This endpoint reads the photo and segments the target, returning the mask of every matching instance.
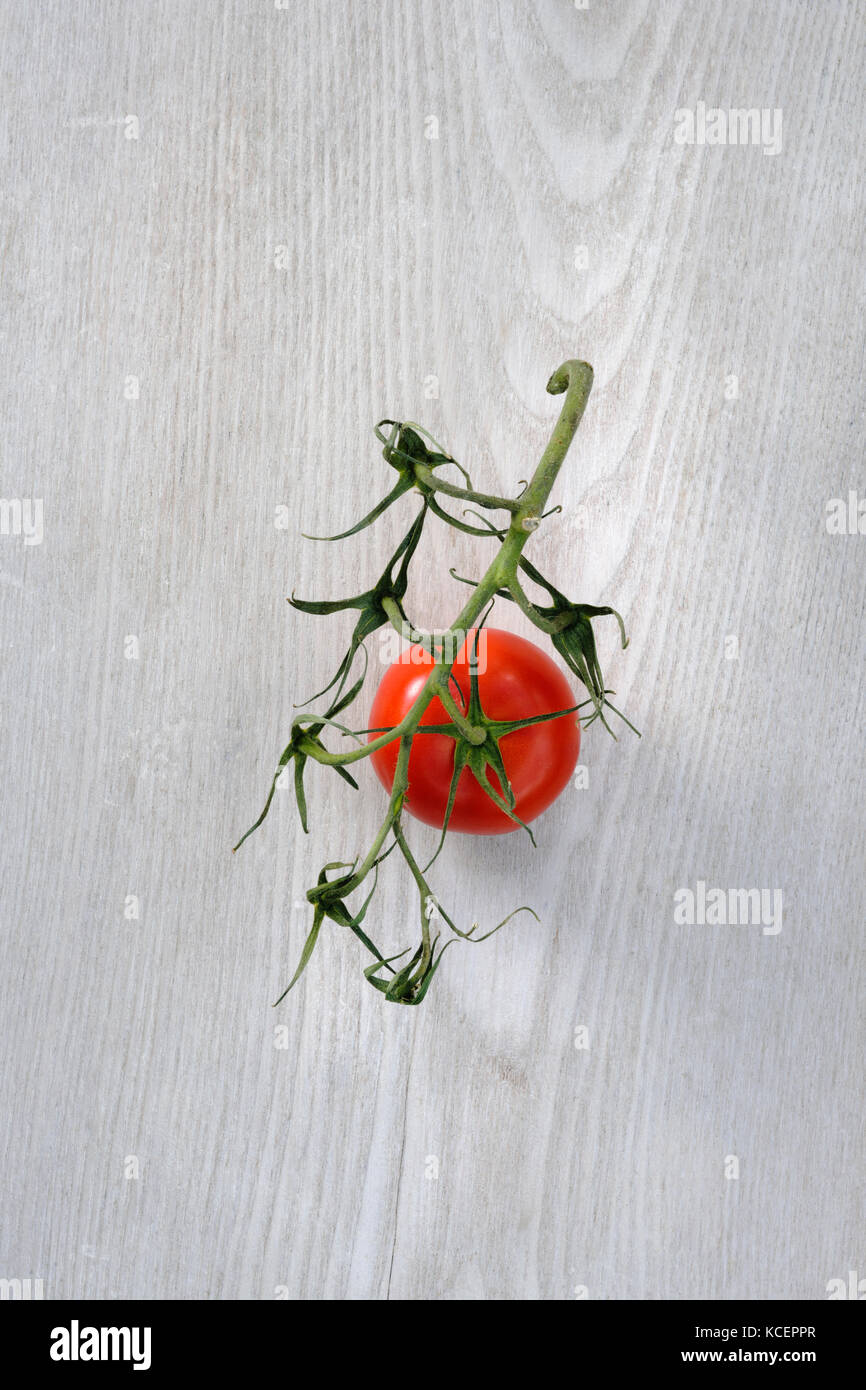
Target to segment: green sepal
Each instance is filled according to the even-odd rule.
[[[507,776],[498,743],[489,736],[484,745],[472,746],[468,760],[468,765],[479,784],[488,796],[506,816],[527,831],[534,848],[536,843],[532,829],[514,812],[514,797],[513,790]],[[506,789],[505,797],[495,790],[489,779],[488,765],[493,767],[501,786]]]
[[[389,464],[399,472],[400,476],[393,488],[358,522],[344,532],[329,536],[313,536],[303,533],[307,539],[333,542],[354,536],[374,523],[394,502],[417,486],[426,494],[429,490],[415,482],[414,465],[419,462],[431,468],[444,463],[451,463],[458,467],[471,488],[471,480],[465,470],[450,456],[441,451],[432,452],[424,443],[421,434],[425,434],[435,446],[436,441],[420,426],[412,427],[396,421],[382,420],[375,428],[375,432],[383,446],[383,455]],[[306,606],[303,611],[338,611],[334,609],[315,609]],[[382,432],[382,425],[392,426],[387,438]]]
[[[318,939],[324,916],[323,910],[317,909],[314,915],[313,925],[307,938],[296,970],[289,984],[275,1003],[274,1008],[285,998],[302,974],[310,959]]]
[[[555,620],[563,621],[559,631],[548,634],[555,649],[589,692],[594,708],[593,714],[585,723],[585,728],[597,717],[615,738],[604,714],[605,707],[610,708],[640,737],[633,725],[608,701],[591,619],[608,615],[615,617],[619,626],[622,648],[627,647],[628,643],[624,622],[619,612],[612,607],[573,603],[549,582],[529,560],[521,555],[519,566],[533,581],[546,590],[552,600],[552,604],[544,606],[531,602],[530,607],[540,620],[540,626]],[[496,595],[516,602],[515,596],[506,589],[497,591]],[[473,583],[452,572],[454,577],[468,583]]]
[[[337,541],[351,537],[371,525],[396,501],[413,487],[413,479],[408,476],[402,476],[390,492],[362,519],[348,530],[331,536],[315,536],[302,533],[306,539],[321,541]]]
[[[510,721],[487,721],[488,731],[494,733],[497,739],[518,730],[578,713],[582,705],[576,705],[548,713]],[[586,704],[594,703],[591,699]]]
[[[462,932],[450,919],[440,906],[439,910],[457,936],[474,944],[478,944],[488,939],[509,922],[520,912],[527,911],[539,922],[540,920],[536,912],[527,905],[522,905],[511,912],[499,923],[487,932],[480,936],[475,936],[474,933],[478,926],[477,922],[466,932]]]
[[[440,950],[438,957],[434,956],[431,960],[430,966],[415,990],[412,997],[401,1001],[407,1004],[416,1006],[422,1002],[431,984],[433,977],[438,968],[445,953],[449,946],[455,944],[454,941],[447,941]],[[434,949],[439,938],[437,936],[432,944]]]
[[[450,729],[456,740],[452,774],[440,838],[435,852],[424,868],[423,873],[427,873],[444,847],[448,827],[453,809],[458,784],[463,771],[467,763],[470,745],[460,734],[455,725],[451,724]]]
[[[389,958],[384,958],[374,962],[363,970],[365,978],[378,990],[384,994],[392,982],[378,979],[376,973],[382,966],[392,968],[392,962],[402,958],[407,952],[408,948]]]
[[[279,777],[291,760],[295,759],[294,789],[303,832],[308,833],[307,812],[303,776],[311,745],[326,751],[318,736],[332,716],[338,714],[354,701],[362,688],[367,672],[367,654],[364,648],[364,670],[358,681],[345,693],[334,701],[321,721],[310,724],[293,722],[292,735],[289,743],[283,751],[269,789],[264,807],[258,818],[233,848],[234,853],[262,823],[270,810]],[[354,789],[358,790],[358,784],[345,768],[335,764],[337,773]]]
[[[425,996],[434,975],[448,946],[455,944],[453,940],[446,942],[436,957],[435,949],[439,936],[432,942],[430,963],[420,981],[412,982],[410,978],[413,970],[421,958],[422,948],[418,947],[410,961],[388,981],[380,980],[376,974],[383,964],[390,966],[392,961],[400,959],[406,952],[402,952],[381,963],[376,962],[365,969],[364,973],[369,983],[382,993],[387,1001],[412,1006],[420,1004]]]
[[[357,596],[343,600],[316,602],[290,598],[289,602],[300,611],[316,615],[325,615],[353,608],[361,611],[350,641],[349,647],[334,676],[325,688],[302,703],[307,704],[329,692],[336,683],[339,697],[357,652],[372,633],[390,622],[382,602],[385,597],[391,597],[395,602],[403,620],[408,621],[401,605],[408,586],[409,564],[420,539],[427,511],[426,499],[412,525],[389,561],[381,577],[373,588]]]

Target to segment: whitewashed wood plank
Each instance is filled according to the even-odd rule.
[[[353,0],[335,15],[318,4],[90,1],[56,10],[0,4],[4,69],[2,496],[44,499],[44,543],[0,536],[3,843],[2,1277],[43,1277],[47,1297],[554,1298],[824,1297],[828,1280],[863,1266],[863,830],[864,537],[827,535],[826,501],[866,487],[863,476],[864,10],[855,3],[524,5]],[[391,1009],[363,982],[358,944],[331,930],[289,1002],[272,1012],[305,937],[303,893],[327,858],[351,858],[373,836],[383,801],[369,766],[349,804],[322,771],[310,770],[311,836],[301,833],[287,792],[238,857],[228,849],[258,809],[294,707],[330,676],[347,626],[292,613],[285,596],[335,596],[365,587],[404,532],[411,505],[337,548],[300,538],[349,525],[388,481],[370,426],[384,413],[423,420],[494,491],[529,475],[557,412],[542,388],[552,368],[574,354],[593,361],[597,384],[554,500],[563,504],[528,553],[570,593],[623,611],[633,640],[624,654],[604,628],[605,666],[644,740],[586,735],[590,788],[568,792],[539,824],[539,845],[453,837],[435,879],[443,900],[491,922],[528,900],[543,922],[517,921],[478,950],[455,947],[420,1010]],[[698,104],[782,109],[782,150],[676,145],[675,111]],[[782,890],[784,928],[677,926],[673,893],[697,883]],[[430,532],[409,598],[417,623],[441,626],[463,600],[447,569],[479,573],[482,543]],[[375,920],[388,945],[403,945],[412,903],[395,862],[387,863]]]

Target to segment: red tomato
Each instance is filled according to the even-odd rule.
[[[479,691],[482,709],[488,718],[509,721],[569,708],[578,703],[558,666],[534,644],[505,630],[485,628],[479,636]],[[515,813],[525,822],[532,822],[566,787],[577,763],[581,741],[577,712],[507,734],[499,740],[503,761],[515,795]],[[404,805],[420,821],[442,828],[453,769],[455,740],[447,735],[418,733],[413,742],[409,762],[409,788]],[[387,669],[376,694],[369,718],[370,729],[393,727],[406,715],[429,675],[433,660],[421,647],[413,647]],[[475,834],[504,834],[519,828],[488,796],[469,769],[463,769],[448,828]],[[466,710],[470,695],[469,656],[473,647],[471,633],[454,663],[453,674],[462,696],[451,686],[457,705]],[[387,790],[391,791],[399,750],[398,738],[370,755],[377,776]],[[452,722],[438,698],[433,699],[422,717],[421,725]],[[494,770],[488,765],[488,776],[493,787],[502,792]]]

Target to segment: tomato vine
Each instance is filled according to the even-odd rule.
[[[385,817],[362,862],[329,861],[307,893],[314,917],[295,973],[277,1003],[292,989],[308,963],[326,919],[352,931],[373,958],[364,976],[389,1001],[416,1006],[424,997],[447,947],[457,940],[479,942],[506,924],[517,912],[534,910],[521,906],[485,934],[477,935],[478,924],[461,931],[432,892],[426,875],[443,847],[459,778],[470,772],[504,813],[520,824],[499,743],[510,732],[592,706],[584,728],[597,718],[611,731],[606,710],[633,725],[609,701],[597,654],[592,620],[605,614],[617,618],[623,648],[628,644],[623,621],[615,609],[573,602],[551,584],[523,554],[524,546],[547,514],[545,505],[586,407],[594,375],[588,363],[570,359],[549,378],[547,392],[566,397],[550,439],[530,481],[514,499],[476,491],[468,474],[422,427],[411,422],[384,420],[375,428],[385,459],[398,475],[395,485],[356,525],[336,536],[310,538],[339,541],[372,525],[384,511],[412,490],[421,494],[423,505],[376,583],[358,596],[332,601],[289,600],[297,610],[318,616],[356,610],[358,615],[347,650],[329,684],[312,699],[331,696],[325,713],[300,713],[293,721],[290,739],[280,758],[262,812],[234,849],[261,825],[268,813],[279,779],[293,763],[295,794],[302,827],[308,830],[304,775],[309,760],[330,767],[356,790],[350,767],[392,741],[400,740],[396,769]],[[497,597],[514,602],[534,626],[543,632],[589,694],[583,704],[526,719],[505,722],[489,719],[481,706],[477,675],[472,673],[469,706],[461,711],[448,688],[459,635],[472,631],[474,643]],[[409,622],[404,605],[411,561],[429,515],[469,534],[499,541],[497,554],[480,580],[460,580],[472,586],[472,594],[448,630],[423,635]],[[429,675],[411,708],[397,725],[381,732],[351,729],[342,721],[363,688],[367,672],[366,638],[390,623],[404,638],[422,645],[434,660]],[[455,740],[453,772],[442,835],[432,861],[421,870],[406,839],[403,821],[412,740],[426,733],[445,734]],[[363,927],[376,886],[379,866],[396,848],[405,862],[418,893],[420,940],[407,964],[396,965],[409,951],[385,958]],[[445,707],[450,723],[421,725],[422,715],[435,697]],[[322,739],[334,731],[358,746],[333,752]],[[544,590],[548,601],[536,601],[525,592],[520,574]],[[347,899],[369,880],[369,889],[360,906],[349,907]],[[452,935],[442,944],[431,923],[442,919]],[[458,468],[466,486],[441,476],[446,465]],[[506,512],[506,526],[495,526],[483,512]],[[469,504],[459,517],[445,505],[448,500]],[[360,677],[351,679],[359,652],[363,662]],[[462,518],[472,514],[479,526]]]

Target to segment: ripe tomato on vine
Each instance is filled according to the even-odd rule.
[[[460,774],[447,829],[482,835],[510,833],[535,820],[567,787],[577,763],[580,746],[580,729],[574,695],[562,672],[546,653],[524,638],[502,629],[485,628],[478,635],[478,691],[486,728],[487,738],[495,735],[495,725],[569,710],[558,718],[517,728],[501,735],[500,750],[508,782],[503,786],[494,768],[488,778],[501,799],[507,799],[509,783],[514,795],[513,815],[501,809],[467,765]],[[405,809],[420,821],[441,829],[444,824],[455,765],[456,739],[452,735],[433,732],[431,727],[451,722],[441,700],[434,697],[422,716],[409,758]],[[378,688],[370,713],[371,741],[381,730],[398,725],[411,709],[430,674],[435,658],[417,645],[388,668]],[[451,669],[450,691],[466,716],[470,707],[473,630],[465,639]],[[372,753],[371,761],[378,778],[390,793],[392,789],[400,745],[394,740]]]

